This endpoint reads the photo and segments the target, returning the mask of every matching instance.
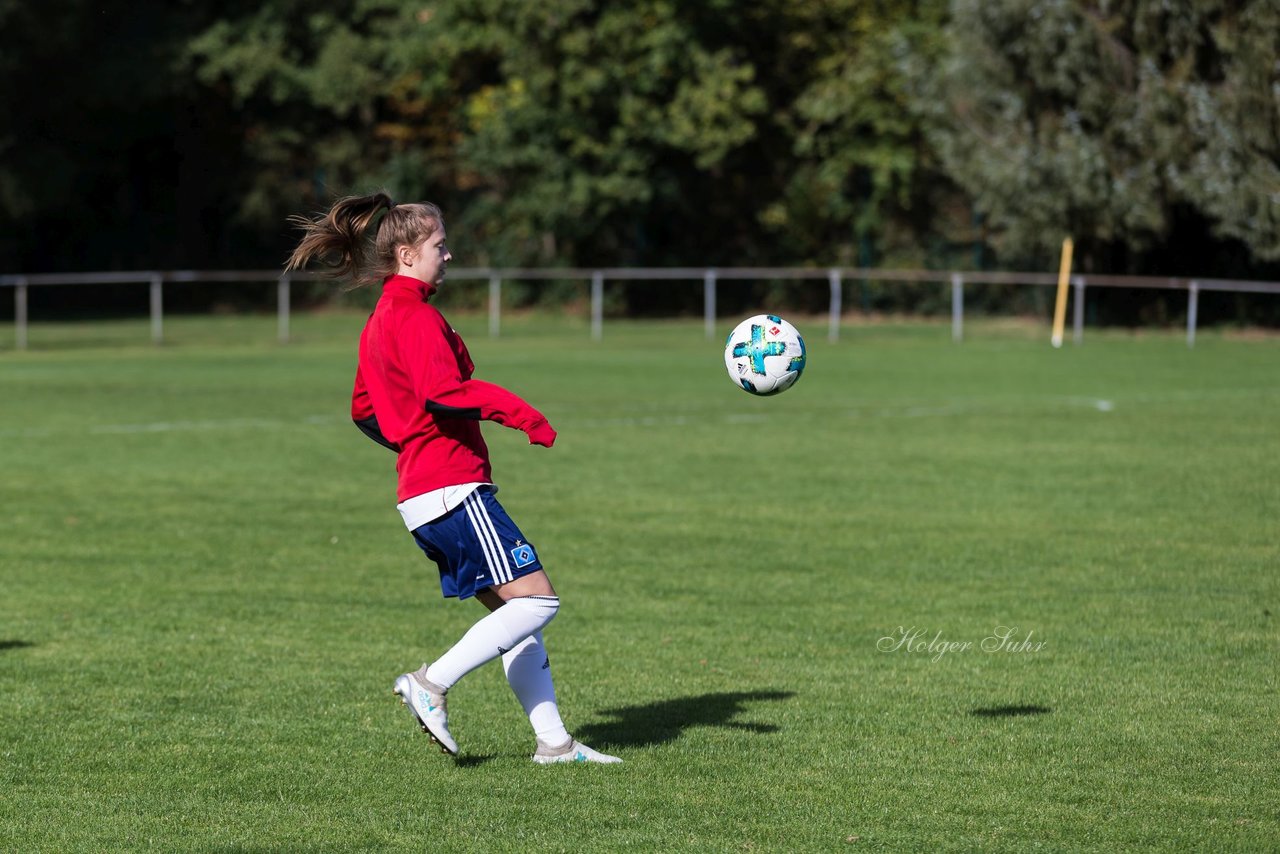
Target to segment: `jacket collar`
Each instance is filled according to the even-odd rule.
[[[400,275],[393,275],[384,281],[382,295],[397,296],[409,296],[425,301],[437,290],[435,285],[412,277]]]

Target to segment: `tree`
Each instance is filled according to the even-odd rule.
[[[1179,216],[1207,216],[1221,235],[1241,238],[1259,260],[1280,256],[1275,225],[1280,209],[1275,163],[1280,150],[1277,121],[1276,12],[1273,0],[1017,0],[1001,3],[955,0],[947,33],[950,51],[935,84],[922,86],[923,103],[934,103],[934,141],[949,172],[973,197],[996,229],[1006,258],[1050,258],[1065,235],[1074,236],[1087,266],[1149,251],[1167,240]]]
[[[287,214],[326,207],[335,195],[344,195],[359,187],[386,186],[401,195],[420,189],[422,178],[413,168],[400,175],[402,153],[425,142],[423,154],[432,154],[430,129],[438,128],[437,118],[416,95],[417,73],[404,67],[394,51],[398,33],[419,26],[407,4],[390,0],[352,0],[315,6],[282,0],[229,11],[186,45],[182,69],[224,100],[238,117],[248,183],[235,213],[245,224],[278,231]]]
[[[229,185],[226,135],[214,100],[205,100],[173,70],[173,61],[192,32],[207,27],[210,12],[197,4],[166,4],[142,14],[134,4],[64,0],[52,8],[8,0],[0,0],[0,77],[0,153],[0,265],[6,272],[147,267],[210,262],[220,242],[200,240],[219,195]]]
[[[1171,165],[1176,186],[1212,219],[1219,234],[1243,241],[1259,259],[1280,260],[1280,7],[1275,2],[1227,3],[1207,28],[1202,61],[1209,67],[1205,76],[1185,82],[1181,92],[1186,111],[1190,156]]]
[[[934,66],[942,48],[939,38],[946,11],[944,0],[868,3],[852,1],[790,4],[789,32],[811,45],[811,58],[783,110],[794,146],[784,195],[765,212],[765,219],[783,237],[800,242],[807,261],[870,264],[888,260],[914,266],[928,261],[928,241],[954,225],[944,212],[956,195],[925,139],[927,114],[915,103],[911,86],[913,69]]]
[[[225,91],[243,117],[258,176],[243,213],[265,224],[302,204],[321,207],[333,193],[385,185],[398,197],[432,197],[456,217],[477,264],[790,263],[842,259],[898,222],[906,235],[916,226],[909,216],[928,171],[919,116],[909,109],[899,67],[903,51],[934,49],[942,0],[899,0],[869,7],[851,0],[740,4],[716,0],[682,3],[648,0],[626,5],[560,0],[532,4],[510,0],[444,0],[426,7],[397,0],[362,0],[322,12],[278,0],[225,19],[193,43],[189,56],[202,82]]]

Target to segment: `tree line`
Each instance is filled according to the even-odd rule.
[[[285,217],[324,209],[336,196],[384,188],[399,200],[432,199],[445,209],[458,262],[470,265],[841,265],[967,269],[1054,269],[1063,236],[1074,237],[1078,269],[1092,272],[1280,279],[1280,5],[1271,0],[638,0],[381,0],[137,3],[0,0],[0,75],[0,266],[5,272],[278,266],[294,240]],[[1161,295],[1116,293],[1106,308],[1118,318],[1150,315]],[[920,308],[908,289],[862,290],[868,307]],[[1280,311],[1264,299],[1236,301],[1228,312],[1274,322]],[[669,299],[650,289],[631,308]]]

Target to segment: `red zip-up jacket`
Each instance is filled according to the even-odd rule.
[[[542,414],[518,396],[498,385],[471,378],[475,368],[464,343],[436,308],[425,301],[435,290],[434,286],[410,277],[395,275],[385,281],[382,294],[361,335],[351,411],[353,420],[361,430],[384,446],[397,451],[398,501],[448,486],[474,482],[491,482],[491,467],[479,420],[489,420],[528,433],[531,443],[551,447],[557,435]]]

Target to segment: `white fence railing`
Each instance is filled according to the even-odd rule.
[[[454,268],[449,271],[450,280],[487,280],[489,333],[496,338],[501,332],[501,289],[504,281],[547,280],[581,280],[590,282],[592,338],[599,340],[603,334],[604,285],[606,281],[702,281],[704,294],[704,324],[707,338],[715,337],[717,284],[722,281],[797,280],[826,281],[829,289],[828,338],[834,342],[839,336],[844,281],[865,280],[935,283],[950,286],[953,341],[963,339],[964,289],[966,284],[1057,286],[1057,275],[1052,273],[907,270],[837,267],[825,268],[688,268]],[[165,285],[224,282],[274,283],[277,291],[278,338],[283,343],[289,341],[290,281],[317,279],[314,273],[259,271],[147,271],[55,274],[0,275],[0,287],[14,288],[15,347],[25,350],[28,340],[28,291],[30,287],[134,283],[150,286],[151,337],[155,343],[163,342],[163,294]],[[1280,282],[1210,279],[1166,278],[1078,274],[1070,277],[1073,291],[1073,339],[1078,345],[1083,339],[1085,292],[1087,287],[1151,288],[1187,291],[1188,298],[1186,335],[1188,346],[1194,346],[1200,291],[1218,291],[1280,294]]]

